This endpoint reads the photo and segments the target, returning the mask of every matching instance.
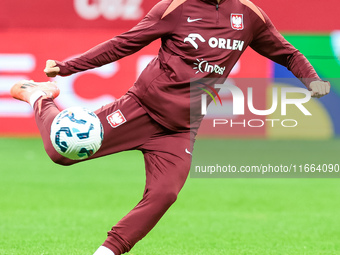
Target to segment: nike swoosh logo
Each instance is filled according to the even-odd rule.
[[[201,20],[202,20],[202,18],[194,19],[190,19],[192,18],[188,17],[187,22],[192,23],[190,22],[195,22]]]
[[[192,154],[186,147],[185,151],[187,154],[192,155]]]

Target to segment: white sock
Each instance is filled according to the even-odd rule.
[[[32,94],[30,98],[29,102],[32,108],[33,108],[34,104],[41,96],[45,96],[46,94],[45,92],[38,90]]]
[[[97,250],[93,255],[115,255],[111,250],[104,246],[100,246]]]

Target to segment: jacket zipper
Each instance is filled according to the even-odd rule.
[[[217,14],[216,13],[217,19],[216,24],[219,24],[219,5],[217,2],[216,6],[216,10]]]

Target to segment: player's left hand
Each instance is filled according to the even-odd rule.
[[[310,83],[311,96],[314,97],[320,98],[321,97],[328,94],[330,91],[330,83],[327,81],[314,81]]]

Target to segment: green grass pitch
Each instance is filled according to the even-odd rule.
[[[189,178],[176,202],[153,230],[140,242],[135,246],[129,254],[138,255],[155,255],[254,254],[340,254],[340,179],[336,178]],[[0,254],[37,255],[87,255],[91,255],[106,238],[106,232],[140,200],[145,183],[143,158],[140,152],[135,151],[122,153],[68,167],[64,167],[53,164],[44,151],[41,140],[37,138],[0,138]],[[322,163],[339,163],[340,140],[335,139],[326,141],[276,141],[254,140],[198,141],[194,154],[193,164],[204,164],[206,158],[213,160],[223,157],[225,161],[234,164],[255,164],[266,163],[279,164]],[[215,153],[209,155],[210,148],[214,148]]]

